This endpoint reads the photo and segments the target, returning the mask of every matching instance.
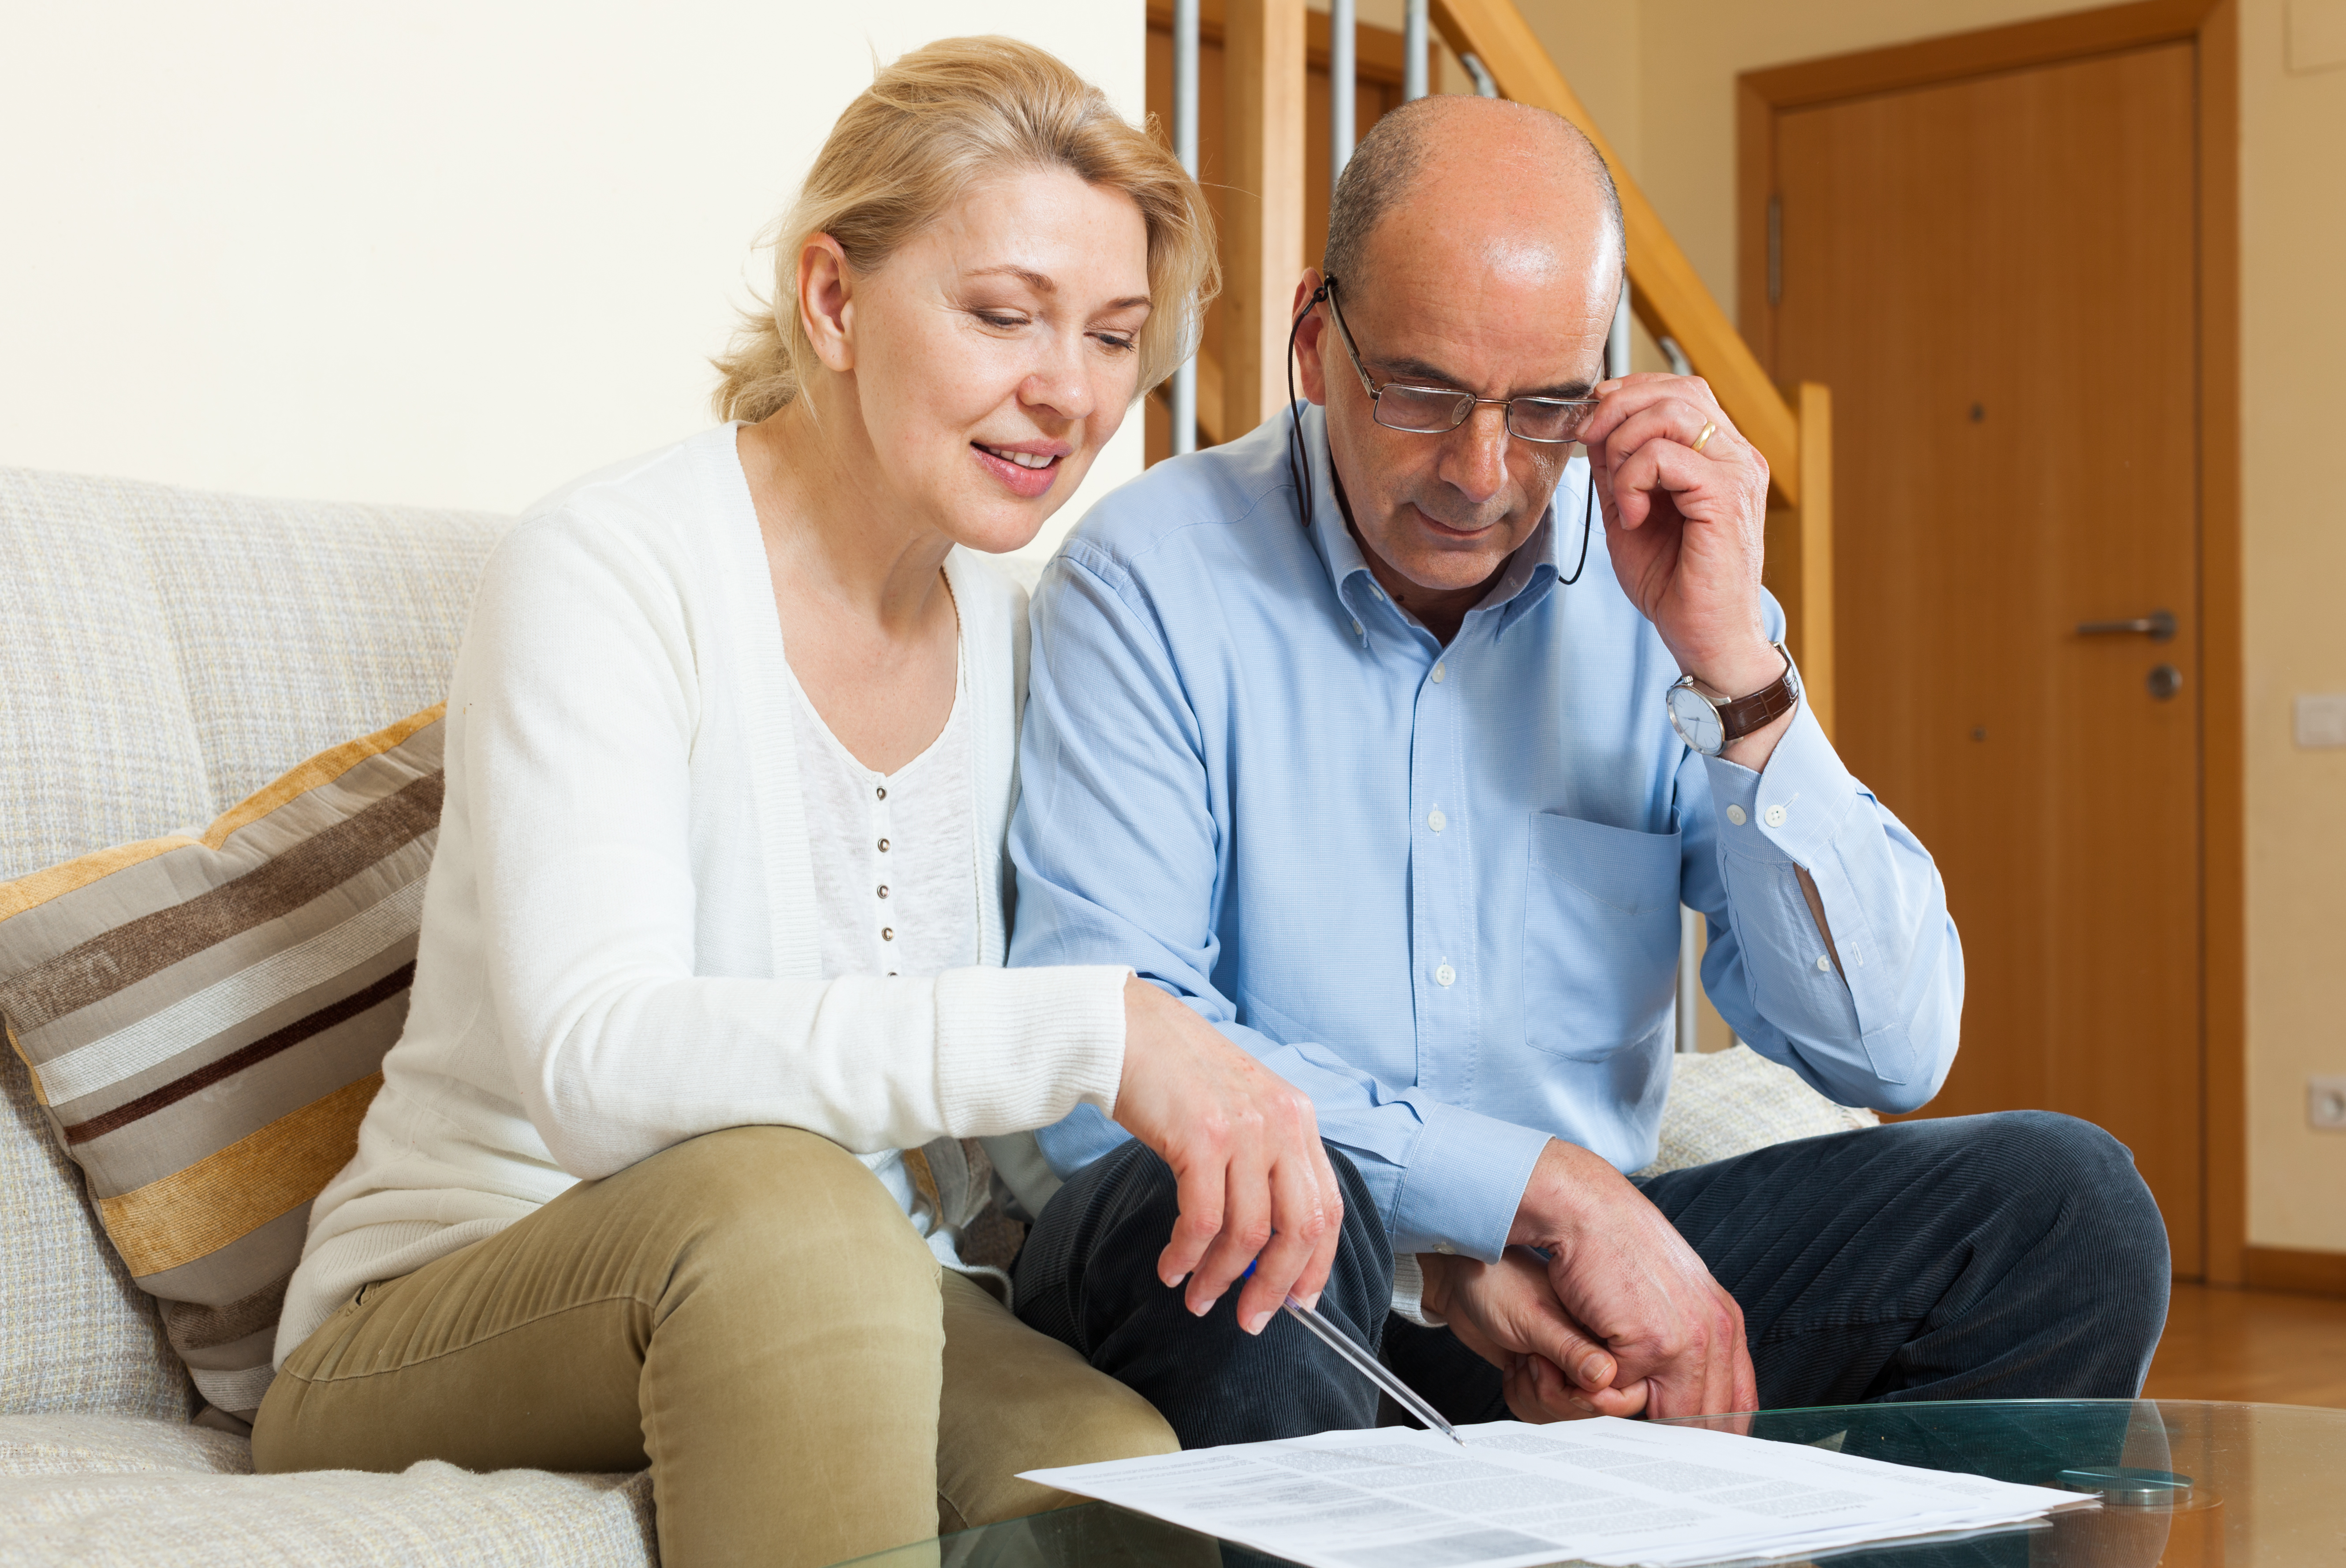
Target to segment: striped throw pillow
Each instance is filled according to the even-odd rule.
[[[441,707],[319,755],[234,808],[199,837],[170,837],[102,850],[0,886],[0,1017],[67,1155],[81,1166],[104,1227],[139,1287],[161,1300],[167,1334],[212,1408],[249,1422],[269,1385],[273,1339],[287,1280],[301,1254],[310,1202],[354,1152],[358,1127],[405,1018],[423,896],[443,799]]]

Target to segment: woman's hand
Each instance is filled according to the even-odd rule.
[[[1603,1415],[1634,1417],[1645,1410],[1647,1390],[1642,1380],[1622,1390],[1611,1386],[1620,1369],[1610,1351],[1575,1319],[1557,1298],[1545,1266],[1528,1249],[1510,1247],[1494,1266],[1458,1256],[1420,1255],[1425,1309],[1444,1319],[1461,1342],[1502,1370],[1504,1400],[1518,1420],[1536,1423]]]
[[[1342,1196],[1319,1136],[1311,1102],[1162,990],[1134,976],[1126,985],[1127,1041],[1115,1119],[1168,1162],[1178,1180],[1179,1216],[1158,1271],[1168,1288],[1188,1278],[1185,1304],[1201,1317],[1254,1262],[1238,1306],[1239,1325],[1258,1334],[1290,1295],[1314,1305],[1326,1283],[1341,1230]]]

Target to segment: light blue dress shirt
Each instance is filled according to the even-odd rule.
[[[1575,585],[1558,577],[1579,554],[1586,464],[1572,463],[1549,514],[1446,648],[1379,589],[1331,495],[1322,411],[1311,409],[1315,523],[1303,528],[1277,418],[1234,443],[1160,463],[1094,506],[1046,570],[1034,600],[1032,659],[1011,850],[1017,875],[1013,965],[1124,963],[1168,989],[1313,1098],[1323,1134],[1359,1166],[1397,1252],[1447,1250],[1495,1260],[1538,1156],[1550,1136],[1587,1147],[1626,1172],[1652,1160],[1668,1079],[1681,900],[1709,920],[1702,980],[1719,1012],[1747,1043],[1841,1103],[1912,1110],[1935,1093],[1957,1049],[1963,963],[1940,879],[1923,846],[1846,770],[1804,706],[1762,773],[1689,752],[1667,721],[1664,693],[1680,671],[1615,579],[1601,531]],[[1088,1106],[1040,1135],[1046,1158],[1066,1176],[1123,1140],[1125,1131]],[[1828,954],[1794,869],[1812,874],[1841,962]]]

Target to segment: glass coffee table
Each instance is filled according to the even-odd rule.
[[[1888,1403],[1771,1412],[1678,1422],[1744,1431],[1760,1440],[1818,1445],[1895,1462],[2101,1493],[2103,1508],[2066,1513],[2050,1522],[1964,1538],[1858,1547],[1830,1556],[1838,1568],[2346,1568],[2346,1410],[2296,1406],[2164,1400]],[[1271,1568],[1283,1562],[1105,1504],[1090,1503],[965,1532],[858,1560],[857,1568]]]

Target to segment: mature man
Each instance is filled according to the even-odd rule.
[[[1311,1096],[1348,1196],[1337,1267],[1321,1304],[1454,1419],[1667,1415],[1882,1399],[2134,1394],[2163,1320],[2169,1264],[2159,1216],[2122,1146],[2086,1124],[2035,1113],[1912,1123],[1785,1145],[1642,1182],[1665,1096],[1680,901],[1709,919],[1705,986],[1741,1038],[1841,1103],[1908,1111],[1935,1094],[1957,1048],[1962,960],[1937,874],[1923,846],[1846,771],[1804,705],[1760,569],[1767,468],[1698,380],[1601,374],[1624,260],[1617,199],[1588,144],[1557,117],[1503,102],[1443,97],[1389,114],[1355,152],[1334,201],[1325,267],[1298,285],[1298,361],[1311,409],[1125,486],[1086,517],[1039,587],[1017,818],[1015,963],[1126,963],[1188,1002]],[[1174,1211],[1174,1174],[1088,1110],[1041,1135],[1062,1186],[1040,1217],[1016,1270],[1019,1314],[1151,1398],[1189,1446],[1373,1424],[1375,1392],[1263,1302],[1244,1321],[1154,1272]],[[1230,1246],[1268,1230],[1262,1215],[1230,1215]]]

